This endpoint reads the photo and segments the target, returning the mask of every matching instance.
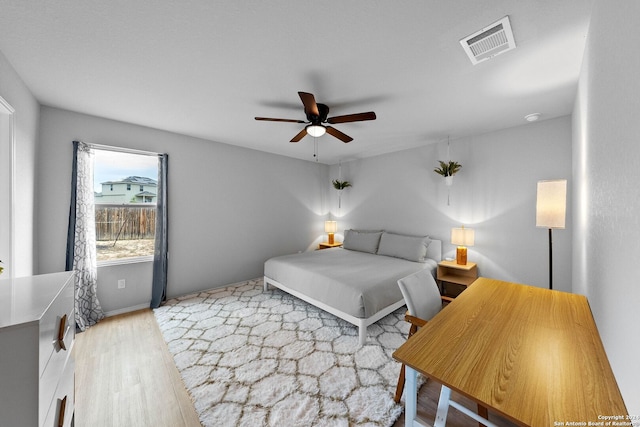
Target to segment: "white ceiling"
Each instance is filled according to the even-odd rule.
[[[248,0],[58,0],[54,1],[0,0],[0,49],[42,104],[312,161],[315,141],[309,135],[297,144],[287,142],[304,127],[300,124],[254,121],[255,115],[306,120],[297,91],[307,91],[331,108],[330,116],[375,110],[378,120],[334,126],[355,139],[347,145],[329,135],[317,139],[319,161],[327,164],[389,152],[523,124],[525,114],[539,112],[547,119],[572,113],[592,0],[324,0]],[[477,65],[471,65],[458,40],[505,16],[509,16],[518,48]]]

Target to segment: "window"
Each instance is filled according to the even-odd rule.
[[[158,158],[154,155],[141,154],[103,149],[94,149],[94,183],[97,262],[125,260],[136,258],[154,256],[154,246],[158,168]],[[140,189],[147,187],[144,194],[133,194],[126,192],[131,190],[131,183],[139,184]]]
[[[144,191],[144,186],[142,185],[140,185],[140,190],[141,192]]]

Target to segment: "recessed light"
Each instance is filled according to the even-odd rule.
[[[525,116],[524,117],[526,121],[533,122],[539,120],[542,114],[540,113],[533,113]]]

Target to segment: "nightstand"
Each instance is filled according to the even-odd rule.
[[[455,260],[453,261],[442,261],[438,264],[436,277],[440,288],[441,294],[446,301],[451,301],[476,280],[478,276],[477,269],[477,264],[472,262],[468,262],[464,265],[457,264]]]
[[[321,244],[320,242],[318,249],[324,249],[336,247],[341,247],[343,243],[341,242],[330,243],[326,242],[322,242]]]

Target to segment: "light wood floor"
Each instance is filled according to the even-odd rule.
[[[201,426],[194,408],[160,332],[152,310],[141,310],[135,312],[108,318],[86,331],[77,335],[74,351],[76,364],[76,404],[75,420],[78,427],[196,427]],[[440,387],[435,382],[429,381],[420,390],[418,402],[418,414],[425,421],[433,424]],[[477,423],[452,408],[449,413],[447,425],[451,427],[476,427]],[[513,427],[510,423],[490,413],[490,419],[500,426]],[[471,408],[475,408],[472,402],[454,394],[454,399]],[[404,415],[393,426],[402,427],[404,423]]]
[[[76,380],[75,425],[82,427],[195,427],[201,425],[190,398],[183,385],[176,367],[163,339],[152,311],[143,310],[108,318],[84,332],[77,335],[75,344]]]

